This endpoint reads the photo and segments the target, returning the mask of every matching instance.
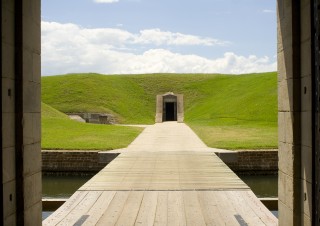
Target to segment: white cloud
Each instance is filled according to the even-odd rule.
[[[276,11],[275,10],[265,9],[261,12],[266,13],[275,13]]]
[[[209,38],[204,38],[197,36],[167,31],[161,31],[159,28],[142,30],[137,34],[129,32],[119,28],[99,28],[89,29],[80,27],[74,24],[62,24],[54,22],[42,22],[42,36],[47,37],[48,33],[51,36],[64,35],[60,37],[69,37],[72,33],[71,37],[81,37],[85,38],[88,42],[92,43],[91,42],[103,44],[107,44],[115,46],[120,46],[132,44],[139,44],[143,45],[147,44],[151,44],[159,46],[162,45],[173,45],[177,46],[182,45],[201,45],[205,46],[226,45],[230,42]]]
[[[164,48],[167,45],[200,45],[204,46],[219,45],[212,39],[177,33],[169,32],[164,32],[158,29],[143,30],[138,34],[134,34],[124,30],[111,28],[91,29],[83,28],[73,24],[63,24],[52,22],[42,22],[42,75],[60,74],[76,72],[93,72],[109,74],[152,73],[160,72],[181,73],[231,73],[235,74],[268,71],[276,71],[276,59],[271,60],[267,57],[247,56],[240,56],[231,52],[225,53],[222,57],[215,59],[210,59],[196,55],[175,53]],[[139,53],[131,49],[145,44],[153,46],[143,52]]]
[[[142,30],[139,35],[135,35],[134,42],[135,43],[149,44],[151,43],[157,45],[202,45],[207,46],[220,45],[224,45],[228,44],[228,42],[210,38],[202,38],[197,36],[184,34],[180,33],[175,33],[167,31],[162,31],[159,29],[150,29],[146,30]]]
[[[94,0],[94,2],[99,3],[110,3],[119,2],[119,0]]]

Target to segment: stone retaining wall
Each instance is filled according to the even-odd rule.
[[[95,151],[42,151],[42,172],[98,172],[119,155],[117,153],[111,153]],[[235,172],[254,174],[265,173],[263,174],[276,173],[278,170],[278,150],[263,150],[261,151],[243,151],[221,152],[216,152],[217,155]]]
[[[254,151],[244,151],[224,152],[216,153],[233,171],[238,172],[249,172],[253,174],[268,173],[277,173],[278,169],[278,150],[256,150]]]
[[[109,153],[105,154],[97,151],[42,151],[42,171],[45,172],[97,172],[99,171],[115,158],[119,155],[116,153]]]

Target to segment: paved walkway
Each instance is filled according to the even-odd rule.
[[[152,126],[147,127],[128,147],[127,150],[132,151],[162,151],[208,151],[210,150],[195,134],[185,123],[168,122],[158,123]]]
[[[127,148],[110,151],[105,151],[108,153],[112,152],[119,153],[130,151],[144,151],[151,152],[162,151],[160,152],[169,151],[203,151],[218,152],[220,151],[225,152],[229,151],[225,150],[207,147],[191,129],[187,125],[183,123],[171,122],[165,122],[163,123],[159,123],[152,125],[146,125],[144,130]]]
[[[120,155],[84,185],[60,208],[43,222],[43,225],[158,225],[188,225],[192,226],[199,225],[277,225],[277,220],[258,199],[244,182],[243,182],[197,137],[189,127],[182,123],[168,122],[147,127],[127,148],[122,150]]]

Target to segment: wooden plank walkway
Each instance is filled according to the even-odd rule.
[[[201,225],[277,225],[277,219],[258,199],[244,182],[239,179],[210,149],[206,147],[190,128],[183,124],[171,123],[165,123],[149,127],[124,151],[119,156],[85,184],[63,205],[43,222],[43,225],[172,225],[188,225],[192,226]]]

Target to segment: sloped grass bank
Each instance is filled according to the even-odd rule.
[[[248,149],[277,148],[277,75],[275,71],[270,73],[264,73],[241,75],[195,74],[157,74],[135,75],[110,75],[88,74],[75,74],[45,77],[42,78],[42,100],[62,112],[104,112],[114,114],[120,123],[133,124],[154,124],[156,101],[156,95],[168,92],[180,93],[184,95],[185,122],[191,127],[208,146],[229,149]]]
[[[198,86],[202,92],[206,94],[206,97],[195,104],[186,114],[186,120],[190,126],[208,146],[212,147],[230,149],[265,149],[278,147],[277,103],[277,78],[276,73],[267,73],[263,74],[258,74],[223,77],[225,76],[218,77],[214,80],[204,82],[202,85]]]
[[[77,150],[109,150],[123,148],[130,144],[142,130],[141,128],[106,125],[102,125],[82,123],[71,120],[66,115],[43,103],[42,106],[42,149],[54,149]]]

